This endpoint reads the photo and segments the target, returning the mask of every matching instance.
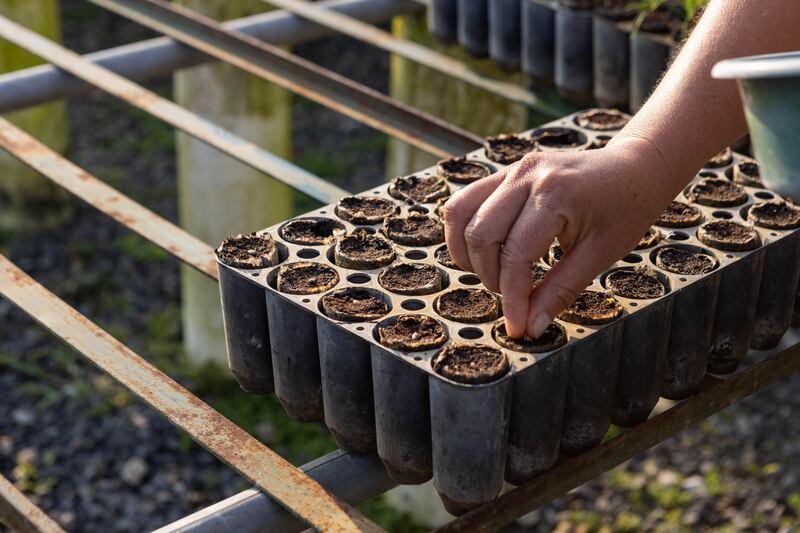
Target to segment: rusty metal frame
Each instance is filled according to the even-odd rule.
[[[494,79],[481,75],[463,62],[425,46],[394,36],[388,32],[352,17],[342,14],[306,0],[262,0],[262,1],[349,36],[432,69],[440,73],[467,83],[493,94],[549,115],[555,118],[575,111],[569,106],[547,101],[518,84]]]
[[[301,58],[278,47],[226,28],[221,24],[190,10],[176,5],[167,0],[89,0],[96,4],[214,57],[302,96],[439,157],[444,158],[462,154],[480,147],[484,139],[478,136],[400,102],[381,93]]]
[[[323,203],[332,202],[349,193],[324,180],[182,107],[107,69],[93,63],[39,34],[0,15],[0,36],[73,75],[97,87],[158,118],[217,149],[281,181]]]
[[[192,437],[196,441],[305,522],[321,531],[382,531],[377,526],[351,507],[335,498],[316,482],[121,343],[31,278],[5,257],[0,254],[0,293],[60,339]]]
[[[17,533],[66,533],[60,526],[22,493],[8,480],[0,475],[0,524],[4,524]]]

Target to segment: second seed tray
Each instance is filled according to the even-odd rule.
[[[425,296],[404,296],[386,291],[378,281],[380,269],[354,270],[335,265],[332,244],[312,246],[294,244],[282,238],[283,223],[266,229],[279,245],[280,264],[273,267],[253,270],[232,268],[220,262],[220,281],[230,366],[243,389],[256,393],[276,393],[290,417],[304,421],[324,420],[340,447],[355,452],[377,451],[393,478],[402,483],[421,483],[432,477],[447,508],[456,514],[495,498],[505,480],[518,485],[552,466],[560,453],[578,453],[600,443],[611,422],[628,426],[645,420],[661,395],[679,399],[692,394],[711,363],[716,372],[732,371],[749,347],[754,333],[762,347],[777,342],[789,326],[800,270],[800,241],[795,230],[756,229],[764,245],[750,252],[717,251],[700,242],[696,235],[699,225],[678,229],[660,228],[662,239],[649,248],[632,252],[595,280],[588,289],[602,291],[607,274],[617,269],[649,269],[667,286],[667,295],[653,299],[632,299],[616,296],[624,311],[619,319],[604,325],[583,325],[557,320],[567,333],[567,345],[546,353],[514,352],[496,343],[491,332],[496,321],[471,325],[446,319],[436,313],[433,302],[442,292],[456,288],[483,288],[475,275],[438,264],[435,252],[445,244],[426,246],[394,245],[398,261],[436,265],[443,275],[443,291]],[[403,314],[422,314],[441,321],[450,341],[482,343],[504,351],[512,369],[497,381],[479,385],[458,383],[435,372],[430,363],[440,348],[419,352],[403,352],[380,345],[375,332],[376,325]],[[391,311],[378,321],[350,323],[332,320],[322,312],[320,300],[324,294],[296,295],[280,293],[275,286],[279,267],[304,260],[332,267],[340,278],[334,289],[358,286],[382,295]],[[654,252],[666,245],[701,251],[717,259],[718,268],[706,275],[679,275],[657,268]],[[744,223],[747,209],[755,203],[778,197],[765,189],[747,187],[747,201],[729,209],[692,204],[702,212],[704,222],[726,219]],[[614,132],[578,128],[575,114],[543,126],[569,128],[580,133],[575,150],[606,142]],[[436,203],[406,203],[390,196],[385,185],[358,195],[396,201],[403,215],[419,211],[435,217]],[[333,204],[302,215],[333,220],[348,234],[358,228],[380,233],[382,225],[355,225],[338,217]],[[742,158],[735,154],[730,164],[700,172],[692,183],[707,177],[730,177],[732,167]],[[466,155],[497,170],[504,166],[487,159],[483,149]],[[423,176],[437,175],[436,166],[415,174]],[[452,193],[464,186],[448,182]],[[676,200],[688,202],[684,193]]]

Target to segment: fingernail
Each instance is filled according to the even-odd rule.
[[[531,333],[534,339],[539,338],[545,331],[552,321],[547,313],[540,313],[534,320]]]

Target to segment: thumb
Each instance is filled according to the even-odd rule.
[[[544,279],[533,292],[530,299],[526,331],[528,336],[532,338],[538,338],[560,313],[571,306],[580,294],[591,282],[595,275],[603,269],[605,265],[589,244],[584,241],[563,255],[562,259],[550,269]]]

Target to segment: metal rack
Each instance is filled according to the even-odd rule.
[[[346,192],[131,82],[216,58],[237,66],[441,157],[477,149],[482,139],[265,43],[292,43],[333,33],[332,11],[354,18],[343,31],[390,51],[451,73],[456,63],[405,42],[384,41],[384,36],[356,23],[355,19],[375,23],[420,9],[419,2],[384,0],[329,0],[313,4],[284,0],[273,2],[298,14],[281,11],[219,24],[163,0],[91,0],[171,37],[159,38],[81,57],[15,23],[0,17],[0,36],[49,61],[47,65],[0,76],[0,111],[6,112],[97,88],[114,95],[275,178],[327,204]],[[298,469],[243,431],[33,280],[5,257],[0,256],[0,293],[83,356],[110,375],[256,486],[166,527],[159,531],[296,531],[310,526],[323,531],[379,530],[377,526],[350,507],[393,487],[378,457],[334,452]],[[800,368],[800,339],[792,330],[775,350],[754,355],[759,361],[725,380],[707,375],[701,392],[598,447],[562,463],[545,474],[448,524],[443,530],[491,530],[509,522],[782,377]],[[219,278],[212,248],[81,169],[7,121],[0,118],[0,147],[107,215],[213,279]],[[59,531],[58,526],[4,480],[0,479],[0,520],[24,531]],[[501,93],[555,115],[537,100],[505,85],[475,78],[463,64],[461,80]]]

